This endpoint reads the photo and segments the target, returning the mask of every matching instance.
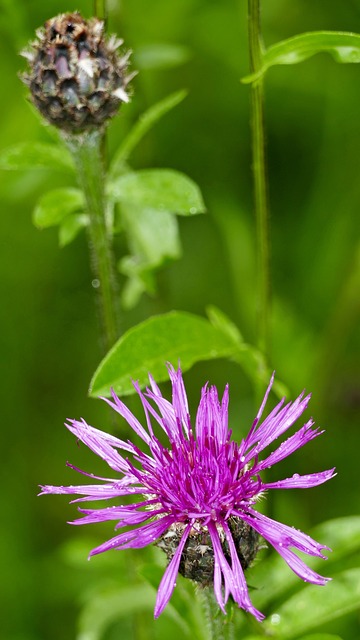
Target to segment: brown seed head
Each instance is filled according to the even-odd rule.
[[[179,573],[185,577],[193,580],[203,587],[213,585],[214,567],[214,553],[210,536],[206,527],[201,526],[199,530],[192,530],[184,547],[179,566]],[[239,518],[233,517],[228,520],[229,526],[235,545],[240,563],[244,571],[251,565],[260,547],[258,534],[252,527]],[[174,555],[181,539],[185,526],[179,523],[168,530],[155,545],[165,552],[169,562]],[[220,541],[226,559],[231,565],[231,557],[229,548],[224,532],[220,531]]]
[[[78,12],[59,15],[50,19],[36,33],[38,39],[31,43],[29,48],[21,53],[29,60],[29,70],[22,75],[22,80],[29,86],[33,103],[50,123],[69,132],[75,133],[103,125],[107,120],[115,115],[122,102],[129,102],[127,86],[134,74],[127,75],[129,52],[121,56],[117,51],[123,42],[114,36],[104,38],[104,23],[96,18],[84,20]]]

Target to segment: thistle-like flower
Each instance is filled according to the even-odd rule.
[[[328,548],[292,527],[273,520],[254,509],[257,499],[270,489],[308,488],[319,485],[333,477],[334,469],[306,475],[295,474],[291,477],[274,482],[261,480],[261,472],[277,463],[323,432],[313,428],[314,421],[310,419],[297,431],[281,443],[263,460],[259,459],[261,452],[286,432],[303,413],[311,396],[302,394],[292,403],[279,402],[264,420],[260,421],[272,384],[272,377],[261,406],[248,434],[240,443],[233,441],[228,426],[228,386],[220,403],[216,387],[203,386],[195,423],[191,422],[181,370],[168,365],[172,389],[172,402],[166,400],[149,374],[150,386],[144,393],[133,383],[145,411],[146,429],[112,391],[112,400],[104,400],[124,418],[144,444],[146,451],[90,426],[85,421],[70,420],[66,427],[81,441],[102,458],[121,478],[113,479],[95,477],[101,483],[66,487],[42,486],[42,494],[68,494],[81,495],[74,502],[120,499],[120,505],[91,509],[79,509],[83,516],[71,524],[87,524],[117,519],[116,529],[131,527],[92,550],[90,556],[112,549],[140,548],[155,543],[166,552],[169,562],[159,587],[155,609],[155,618],[161,614],[172,595],[178,571],[205,586],[212,586],[219,606],[223,610],[230,594],[239,606],[261,620],[264,616],[252,605],[244,576],[244,571],[256,555],[259,535],[274,547],[296,574],[305,581],[323,586],[328,580],[309,568],[295,553],[294,549],[310,555],[325,558],[321,551]],[[126,496],[140,496],[133,503],[124,505],[121,501]],[[165,433],[161,439],[154,433],[153,422]],[[162,444],[164,438],[169,439],[166,445]]]
[[[104,36],[104,23],[95,17],[85,21],[78,12],[59,15],[49,20],[36,33],[38,39],[30,44],[21,54],[29,60],[29,70],[21,76],[23,80],[29,87],[32,101],[44,117],[52,124],[69,132],[75,133],[99,126],[115,115],[121,103],[129,101],[127,86],[134,74],[127,75],[128,61],[131,51],[119,56],[117,52],[123,41],[113,36],[107,39]]]

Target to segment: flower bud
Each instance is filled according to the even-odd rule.
[[[199,530],[192,530],[184,547],[179,566],[179,573],[185,577],[193,580],[203,587],[213,585],[214,567],[214,550],[209,533],[206,527],[200,527]],[[252,527],[239,518],[231,517],[228,522],[239,560],[241,565],[244,570],[250,566],[259,549],[259,535]],[[155,545],[165,552],[169,561],[172,559],[181,540],[184,528],[181,524],[177,524],[165,533]],[[222,550],[227,561],[231,566],[231,555],[224,531],[219,531]]]
[[[134,74],[127,75],[129,52],[121,56],[117,51],[123,42],[114,36],[104,38],[104,23],[95,17],[85,21],[78,12],[59,15],[50,19],[36,32],[37,38],[22,54],[29,61],[29,70],[22,75],[22,80],[29,86],[32,101],[44,117],[52,124],[68,132],[76,133],[103,125],[107,120],[115,115],[122,102],[129,102],[127,86]]]

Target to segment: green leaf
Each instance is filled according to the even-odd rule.
[[[209,319],[213,326],[217,328],[234,341],[235,344],[239,345],[243,345],[243,338],[238,328],[228,317],[225,313],[218,308],[212,305],[210,305],[205,309]]]
[[[176,216],[165,211],[150,209],[143,209],[136,207],[122,206],[122,225],[125,230],[132,255],[124,257],[119,264],[119,271],[131,279],[126,284],[122,292],[122,303],[125,308],[132,308],[138,301],[143,292],[154,294],[156,290],[156,284],[153,273],[168,261],[178,259],[181,255],[181,246]]]
[[[301,62],[320,52],[329,52],[335,60],[340,63],[360,63],[360,35],[352,33],[332,31],[319,31],[303,33],[277,43],[268,48],[264,53],[262,57],[262,66],[256,73],[249,75],[242,79],[242,83],[251,83],[257,80],[263,76],[269,67],[276,65],[281,65],[296,64]]]
[[[111,200],[142,208],[150,208],[160,211],[166,211],[176,213],[180,215],[194,215],[205,211],[205,206],[199,188],[190,178],[179,172],[168,169],[148,169],[125,174],[109,184],[108,193]]]
[[[109,395],[111,386],[120,395],[135,393],[130,379],[138,380],[142,388],[148,383],[148,372],[159,382],[169,379],[165,365],[169,361],[176,367],[179,360],[183,371],[187,370],[198,361],[228,356],[232,354],[234,347],[233,342],[212,326],[206,319],[185,312],[173,311],[166,314],[152,317],[127,331],[117,342],[100,364],[94,375],[90,385],[90,396]]]
[[[41,143],[37,142],[24,142],[0,151],[0,168],[7,170],[19,170],[37,168],[39,167],[53,170],[57,170],[69,172],[74,172],[74,166],[70,155],[63,147],[52,144]]]
[[[59,229],[59,244],[61,248],[62,248],[69,244],[76,238],[80,231],[86,227],[89,223],[89,219],[88,215],[84,214],[74,214],[68,216],[62,221],[60,222]]]
[[[172,68],[186,63],[191,58],[191,53],[189,48],[179,44],[163,43],[152,43],[138,48],[134,54],[134,62],[135,66],[144,69],[155,69]]]
[[[59,188],[51,191],[42,196],[38,202],[33,213],[33,221],[35,225],[40,228],[45,228],[59,224],[65,217],[74,212],[83,210],[85,206],[85,202],[82,190],[74,188]]]
[[[109,170],[109,175],[113,178],[123,173],[124,166],[130,155],[133,150],[144,136],[152,127],[158,121],[167,113],[181,102],[187,95],[187,90],[180,90],[168,96],[151,107],[141,115],[137,123],[132,128],[128,135],[126,136],[112,160]]]
[[[311,537],[329,546],[332,550],[326,563],[320,558],[304,556],[305,563],[316,571],[324,572],[328,575],[331,565],[336,562],[360,549],[360,516],[351,516],[328,521],[319,525],[311,531]],[[254,604],[261,609],[272,601],[281,597],[288,593],[290,589],[297,588],[302,584],[298,578],[278,554],[273,553],[269,558],[263,560],[248,571],[248,581],[257,588],[253,595]]]
[[[126,256],[121,262],[119,268],[121,272],[128,276],[121,293],[121,304],[124,309],[132,309],[139,301],[143,293],[147,293],[152,296],[156,291],[156,285],[154,276],[152,272],[145,268],[139,268],[135,261],[131,256]]]
[[[276,637],[277,631],[281,639],[290,640],[353,611],[358,610],[360,599],[360,568],[354,568],[335,575],[333,581],[321,587],[317,585],[308,585],[276,609],[276,615],[272,616],[263,623],[264,632]]]
[[[264,355],[255,347],[244,342],[241,333],[235,324],[219,309],[214,306],[207,307],[207,314],[212,324],[226,335],[229,339],[233,341],[235,347],[232,359],[240,365],[248,376],[257,387],[260,382],[265,388],[268,386],[272,372],[266,365]],[[289,397],[289,391],[284,383],[275,378],[273,385],[272,390],[280,399],[284,397]]]
[[[123,223],[127,234],[129,245],[133,254],[137,257],[140,262],[157,267],[164,263],[168,259],[175,259],[180,257],[181,251],[177,220],[175,216],[168,212],[149,208],[141,208],[134,210],[129,207],[123,207]]]

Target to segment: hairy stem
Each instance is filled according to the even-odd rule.
[[[102,155],[102,148],[103,136],[101,130],[96,130],[91,132],[76,136],[66,137],[66,143],[74,159],[79,184],[84,193],[89,219],[88,231],[91,256],[91,262],[93,273],[93,285],[97,293],[99,313],[100,314],[104,349],[108,350],[114,343],[119,336],[117,305],[117,286],[111,244],[111,230],[107,227],[106,214],[106,205],[104,191],[104,169]]]
[[[213,589],[208,587],[200,591],[204,606],[205,614],[209,632],[209,640],[234,640],[234,625],[232,611],[225,616],[220,609],[215,597]]]
[[[257,340],[259,349],[263,352],[266,360],[269,356],[270,342],[269,322],[270,318],[270,264],[268,199],[266,173],[264,122],[264,103],[263,82],[262,78],[253,83],[251,89],[251,115],[252,137],[252,166],[254,185],[254,199],[257,233],[257,266],[258,288],[257,317]],[[261,66],[262,54],[262,47],[260,17],[260,0],[248,0],[248,20],[249,42],[250,68],[252,73],[256,73]]]

